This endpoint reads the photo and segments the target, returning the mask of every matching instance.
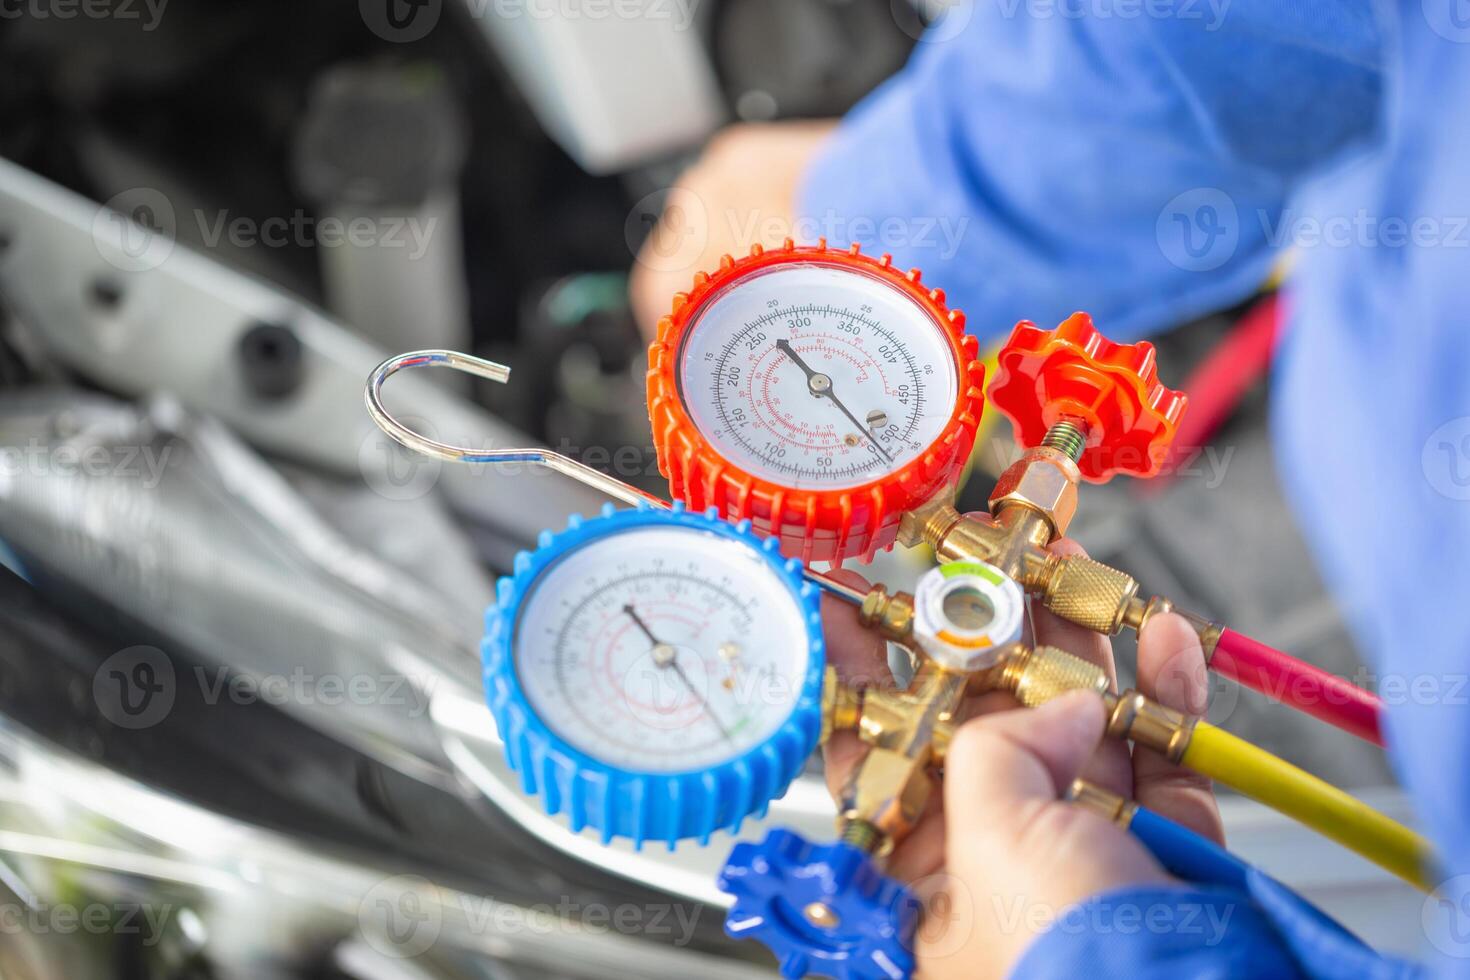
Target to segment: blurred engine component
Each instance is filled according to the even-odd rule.
[[[297,183],[317,207],[318,249],[328,306],[334,314],[390,352],[427,348],[463,349],[470,339],[458,186],[466,152],[467,128],[441,71],[431,63],[372,63],[334,67],[317,79],[294,150]],[[326,241],[325,228],[341,240]]]
[[[462,583],[451,590],[423,585],[350,544],[316,516],[276,473],[221,426],[160,401],[146,414],[103,397],[31,390],[0,397],[0,452],[7,462],[0,480],[0,534],[33,581],[53,583],[52,594],[95,596],[213,661],[219,686],[236,673],[313,726],[395,769],[417,776],[423,767],[443,768],[427,701],[439,685],[479,686],[474,641],[480,611],[491,595],[490,583],[469,554],[446,547],[436,558],[445,578]],[[317,688],[330,678],[344,687],[348,679],[380,686],[371,696],[326,695]],[[279,699],[264,684],[283,687]]]
[[[11,243],[0,256],[0,290],[51,357],[100,385],[129,395],[169,390],[187,407],[217,416],[258,447],[349,477],[358,477],[388,499],[411,500],[442,488],[456,509],[497,530],[514,546],[530,541],[541,527],[564,522],[566,513],[592,511],[603,501],[573,483],[548,479],[530,496],[504,475],[485,468],[447,467],[407,456],[377,431],[362,408],[361,381],[386,355],[291,296],[178,245],[168,233],[173,217],[170,199],[149,187],[115,201],[128,213],[98,206],[8,162],[0,161],[0,229]],[[389,401],[413,406],[410,416],[429,435],[454,443],[506,447],[532,440],[433,383],[417,377],[396,382],[388,393]],[[275,378],[262,385],[260,357],[300,377],[289,384]],[[279,325],[273,340],[263,345],[249,339],[261,324]]]

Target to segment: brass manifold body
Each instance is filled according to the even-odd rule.
[[[1191,623],[1200,639],[1208,662],[1223,630],[1219,623],[1176,609],[1165,597],[1140,598],[1138,582],[1127,573],[1083,556],[1059,556],[1048,553],[1047,545],[1064,534],[1076,510],[1079,473],[1074,458],[1081,444],[1058,439],[1026,451],[999,479],[989,499],[990,513],[960,514],[953,505],[953,494],[940,496],[903,516],[897,541],[907,547],[928,544],[940,563],[957,560],[980,560],[996,567],[1062,618],[1108,636],[1117,634],[1124,626],[1139,630],[1156,613],[1175,612]]]
[[[1023,705],[1031,708],[1069,691],[1089,689],[1103,698],[1108,716],[1107,734],[1150,747],[1177,763],[1187,747],[1197,719],[1165,707],[1134,690],[1113,694],[1104,668],[1057,648],[1016,643],[1004,650],[995,665],[970,674],[948,671],[925,662],[906,691],[844,684],[829,666],[824,690],[822,741],[838,731],[854,731],[869,745],[869,751],[847,778],[839,795],[841,839],[878,854],[908,834],[920,819],[936,787],[935,772],[941,768],[957,723],[956,716],[965,697],[991,691],[1007,691]],[[907,596],[889,596],[876,589],[887,603],[875,599],[864,607],[864,622],[892,640],[907,639],[886,626],[884,616],[896,605],[901,608]]]

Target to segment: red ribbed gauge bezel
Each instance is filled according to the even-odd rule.
[[[695,510],[715,506],[726,519],[750,519],[759,532],[780,538],[784,554],[806,561],[857,558],[867,560],[894,542],[900,514],[921,504],[958,477],[972,449],[983,404],[984,370],[977,358],[977,341],[964,333],[964,314],[946,307],[942,290],[922,287],[920,270],[898,271],[887,254],[876,259],[862,254],[857,244],[843,251],[825,245],[797,246],[789,240],[780,249],[755,247],[743,258],[723,257],[717,272],[696,274],[691,291],[675,295],[671,313],[660,321],[648,355],[647,402],[660,471],[670,481],[671,495]],[[722,456],[696,427],[683,404],[678,383],[678,357],[684,340],[709,302],[745,279],[779,266],[815,262],[881,279],[908,296],[942,333],[954,358],[959,395],[948,422],[930,447],[910,462],[864,485],[840,490],[804,490],[785,487],[749,473]]]

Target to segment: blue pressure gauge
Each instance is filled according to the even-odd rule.
[[[542,533],[537,550],[516,556],[514,575],[499,581],[497,604],[489,610],[483,652],[487,697],[513,767],[528,793],[541,794],[548,814],[567,813],[573,831],[592,826],[606,839],[706,841],[719,828],[734,829],[783,793],[818,743],[824,660],[817,588],[803,578],[800,565],[751,533],[748,521],[737,525],[675,506],[673,511],[605,509],[598,519],[573,519],[562,534]]]

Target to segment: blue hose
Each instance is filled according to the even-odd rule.
[[[1250,866],[1208,839],[1143,807],[1138,807],[1131,820],[1129,830],[1147,847],[1166,870],[1180,878],[1201,883],[1216,884],[1248,891],[1246,876]]]

